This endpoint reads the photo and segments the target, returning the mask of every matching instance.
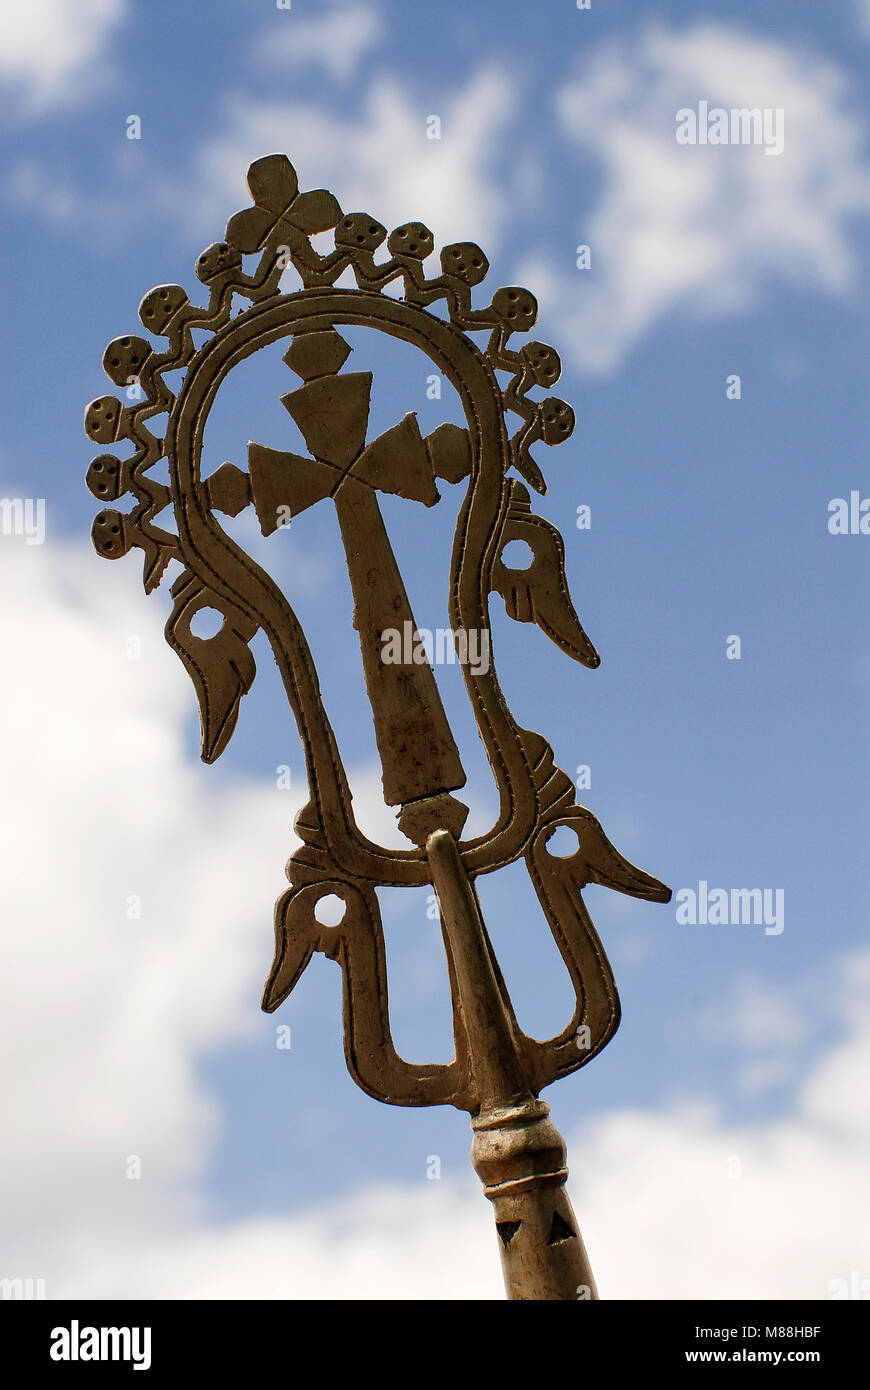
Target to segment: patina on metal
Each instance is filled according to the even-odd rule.
[[[207,247],[195,265],[209,302],[196,307],[179,284],[158,285],[141,302],[139,320],[163,347],[135,334],[114,339],[102,360],[110,380],[139,398],[132,404],[104,395],[86,407],[85,432],[101,446],[129,440],[130,457],[101,453],[87,470],[88,487],[103,506],[92,527],[96,550],[108,559],[143,550],[145,590],[155,589],[173,557],[183,565],[165,635],[193,679],[201,715],[203,759],[212,763],[227,745],[256,670],[249,643],[260,628],[270,642],[301,737],[311,796],[294,823],[301,844],[287,863],[288,887],[275,906],[276,953],[262,1003],[271,1012],[287,998],[316,950],[339,962],[343,975],[345,1053],[352,1078],[373,1097],[395,1105],[453,1104],[472,1116],[472,1161],[493,1206],[509,1298],[573,1300],[599,1296],[566,1190],[566,1148],[539,1094],[544,1087],[588,1063],[612,1037],[620,1017],[612,969],[581,897],[590,882],[658,903],[669,900],[669,888],[620,856],[559,767],[544,736],[517,725],[498,685],[494,663],[462,663],[463,679],[499,792],[501,810],[486,834],[461,839],[468,808],[454,795],[467,780],[429,662],[385,663],[385,630],[418,631],[378,503],[378,491],[432,507],[439,503],[438,480],[467,484],[456,525],[447,591],[451,631],[489,635],[488,595],[499,593],[511,619],[536,623],[565,653],[592,670],[600,663],[568,595],[563,540],[552,523],[532,513],[528,489],[547,490],[531,446],[561,444],[574,428],[572,408],[552,395],[529,399],[533,386],[549,391],[561,375],[558,354],[540,341],[513,345],[537,320],[536,300],[523,287],[499,287],[485,307],[473,307],[471,293],[490,268],[474,242],[447,245],[440,253],[440,274],[426,275],[433,234],[418,222],[387,230],[368,213],[345,213],[325,189],[302,193],[287,156],[272,153],[247,170],[252,204],[229,219],[224,241]],[[355,824],[350,791],[305,634],[283,591],[226,533],[218,519],[253,507],[264,535],[327,500],[336,508],[354,602],[354,616],[383,774],[384,795],[411,847],[399,851],[370,842]],[[392,1042],[378,887],[433,885],[439,907],[453,1002],[454,1056],[449,1064],[413,1065],[399,1057]],[[475,880],[522,858],[575,990],[575,1011],[560,1034],[536,1041],[521,1030],[481,914]],[[300,382],[281,398],[304,438],[307,456],[250,442],[245,469],[229,461],[205,479],[200,471],[204,429],[217,392],[235,366],[260,349],[289,338],[284,361]],[[413,413],[374,439],[368,438],[371,373],[342,370],[350,351],[340,328],[364,326],[420,348],[459,394],[467,425],[444,424],[424,438]],[[206,640],[192,633],[191,620],[204,607],[224,616],[220,632]],[[574,830],[578,848],[565,858],[549,852],[548,841],[560,826]],[[504,549],[513,539],[527,542],[533,561],[522,571],[505,562]],[[316,905],[334,894],[345,906],[338,926],[320,924]],[[321,253],[310,238],[331,230],[334,248]],[[170,467],[168,488],[150,472],[164,458]],[[174,513],[174,534],[155,524],[166,507]],[[290,269],[302,283],[289,293],[280,282]],[[165,378],[181,368],[185,374],[176,394]],[[107,505],[130,495],[127,512]],[[349,270],[356,285],[335,284]]]

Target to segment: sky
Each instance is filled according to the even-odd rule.
[[[534,449],[549,489],[534,507],[563,532],[570,591],[602,666],[586,671],[492,597],[493,656],[514,718],[546,735],[568,776],[590,770],[579,796],[623,854],[675,890],[668,906],[589,888],[585,898],[617,975],[624,1021],[599,1058],[543,1093],[569,1146],[569,1189],[603,1298],[870,1298],[870,1220],[865,1177],[870,1145],[870,949],[866,935],[868,536],[860,533],[868,438],[866,371],[870,285],[870,4],[865,0],[701,3],[555,0],[409,7],[392,0],[208,0],[34,0],[0,5],[0,221],[5,248],[0,495],[45,518],[28,533],[2,520],[0,605],[7,674],[0,690],[2,899],[0,1278],[42,1278],[48,1297],[484,1299],[502,1295],[493,1217],[468,1162],[469,1122],[461,1111],[381,1106],[357,1089],[344,1068],[339,970],[318,956],[276,1015],[259,1010],[295,812],[306,799],[300,743],[262,633],[251,644],[258,670],[229,747],[212,767],[200,762],[195,692],[164,637],[169,585],[144,595],[139,551],[110,566],[93,552],[84,405],[111,388],[99,365],[111,338],[140,331],[136,307],[153,284],[182,283],[196,302],[195,258],[249,202],[244,171],[261,154],[285,152],[306,188],[330,188],[344,210],[366,209],[389,229],[413,218],[431,227],[436,243],[478,242],[492,266],[475,304],[501,285],[527,285],[540,303],[534,336],[556,347],[577,426],[560,450]],[[363,830],[389,846],[403,843],[384,799],[334,514],[318,507],[265,541],[249,513],[225,525],[284,587],[311,644]],[[450,1005],[440,934],[426,890],[382,890],[392,1023],[399,1052],[417,1061],[450,1059]],[[572,1013],[569,985],[522,863],[479,881],[481,901],[521,1023],[536,1038],[558,1033]],[[294,385],[277,345],[242,365],[222,389],[206,429],[205,459],[244,464],[246,441],[299,448],[279,396]],[[415,350],[354,329],[349,369],[375,372],[370,437],[415,410],[423,433],[462,416],[452,387],[429,399],[430,363]],[[382,509],[420,626],[445,625],[449,542],[462,485],[434,513],[388,498]],[[497,797],[455,668],[436,671],[467,772],[471,834],[487,828]],[[780,111],[782,145],[678,142],[680,110]],[[775,926],[685,920],[699,887],[764,890],[782,904]],[[837,534],[835,518],[855,493],[856,534]]]

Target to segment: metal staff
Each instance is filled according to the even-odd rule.
[[[530,401],[531,387],[552,388],[561,373],[558,355],[543,342],[510,343],[535,324],[536,302],[522,287],[498,288],[487,307],[473,308],[471,292],[489,272],[486,257],[474,242],[444,247],[440,275],[426,275],[434,237],[421,223],[407,223],[390,233],[368,213],[345,213],[325,189],[300,194],[295,171],[284,155],[269,155],[249,166],[252,205],[229,219],[224,241],[205,248],[195,270],[210,292],[207,307],[194,307],[181,285],[157,286],[140,304],[140,322],[166,344],[162,352],[137,334],[112,341],[103,364],[114,383],[141,388],[136,405],[101,396],[86,409],[85,430],[96,443],[131,442],[131,457],[100,454],[88,469],[88,487],[103,504],[131,494],[131,510],[103,509],[94,521],[94,545],[108,559],[142,548],[146,592],[159,585],[170,558],[182,561],[166,635],[192,676],[200,707],[203,759],[213,761],[225,748],[256,670],[249,643],[261,627],[271,644],[304,749],[311,797],[294,822],[301,844],[287,864],[289,887],[275,906],[276,954],[262,1004],[270,1012],[285,1000],[317,949],[342,968],[346,1059],[356,1083],[383,1102],[404,1105],[454,1104],[472,1116],[472,1161],[494,1209],[508,1297],[524,1299],[597,1298],[596,1288],[565,1186],[567,1152],[539,1091],[596,1056],[619,1025],[619,1004],[612,972],[581,895],[589,881],[662,903],[671,892],[618,854],[539,734],[518,726],[505,703],[492,663],[461,663],[466,689],[500,795],[499,815],[485,835],[461,840],[468,808],[453,795],[467,780],[431,667],[424,659],[384,661],[385,632],[419,633],[377,500],[378,490],[430,507],[439,504],[438,480],[467,483],[454,534],[447,593],[452,632],[489,639],[488,594],[499,592],[512,619],[535,623],[567,654],[592,669],[600,662],[567,593],[563,542],[554,525],[532,513],[528,489],[547,490],[531,446],[563,442],[574,428],[571,408],[552,396]],[[348,784],[305,635],[281,588],[229,537],[217,519],[253,505],[265,536],[326,499],[336,506],[354,602],[354,617],[382,767],[384,795],[411,847],[397,851],[369,842],[355,823]],[[409,1064],[396,1053],[390,1030],[384,943],[376,887],[433,885],[440,911],[453,1004],[454,1057],[449,1064]],[[576,992],[574,1012],[564,1030],[543,1043],[520,1029],[480,911],[474,880],[522,857]],[[209,477],[201,476],[202,439],[211,406],[227,374],[249,355],[289,337],[285,363],[303,382],[281,398],[305,438],[307,456],[250,441],[246,470],[229,461]],[[413,414],[367,442],[371,373],[340,371],[351,349],[338,331],[344,324],[386,333],[422,350],[460,394],[467,427],[444,424],[424,439]],[[193,635],[190,621],[202,607],[223,615],[221,631],[207,640]],[[345,903],[342,921],[330,928],[316,919],[318,901],[334,894]],[[529,544],[534,559],[525,571],[506,565],[502,552],[516,538]],[[550,854],[547,842],[560,826],[573,830],[578,847],[566,858]],[[309,238],[332,230],[333,250],[316,252]],[[171,505],[176,532],[156,527],[155,517]],[[164,456],[171,476],[168,489],[150,474]],[[281,278],[291,265],[302,285],[284,293]],[[185,375],[176,395],[164,377],[179,368]],[[168,417],[161,437],[145,424],[158,414]],[[194,327],[213,335],[197,349]],[[335,284],[349,268],[356,288]],[[402,296],[382,293],[400,280]],[[521,421],[511,436],[506,415]],[[447,317],[429,311],[440,300]]]

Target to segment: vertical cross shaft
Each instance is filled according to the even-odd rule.
[[[388,666],[383,659],[383,631],[416,631],[412,611],[373,489],[348,474],[334,494],[354,602],[354,625],[359,635],[366,686],[372,710],[377,744],[381,757],[385,801],[390,805],[400,805],[462,786],[466,779],[429,662]]]
[[[565,1143],[549,1117],[549,1107],[534,1096],[527,1082],[509,998],[497,967],[474,892],[451,833],[439,829],[429,837],[426,848],[446,943],[452,960],[458,996],[457,1011],[466,1034],[473,1075],[480,1098],[479,1110],[472,1117],[472,1162],[494,1207],[505,1283],[509,1300],[572,1300],[599,1297],[565,1186],[567,1175]]]

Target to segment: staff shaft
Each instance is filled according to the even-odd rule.
[[[567,1174],[565,1143],[549,1116],[549,1107],[533,1095],[528,1083],[511,1002],[495,960],[474,890],[451,833],[438,829],[427,840],[427,853],[458,994],[458,1021],[465,1031],[473,1075],[481,1104],[472,1118],[472,1162],[494,1207],[504,1278],[509,1300],[560,1300],[597,1299],[598,1294],[565,1185]]]

